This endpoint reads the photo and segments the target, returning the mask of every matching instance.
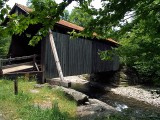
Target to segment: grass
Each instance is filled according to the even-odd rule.
[[[13,82],[14,81],[3,79],[0,80],[0,112],[4,117],[7,120],[13,120],[17,119],[26,120],[67,120],[76,119],[76,102],[72,100],[65,96],[65,94],[60,90],[55,89],[51,89],[47,87],[39,88],[34,88],[35,82],[29,82],[27,81],[23,78],[19,78],[18,81],[18,87],[19,91],[18,95],[14,95]]]

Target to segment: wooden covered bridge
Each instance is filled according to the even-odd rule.
[[[95,38],[91,39],[79,38],[74,39],[70,39],[70,35],[68,35],[68,32],[70,32],[74,30],[78,32],[83,30],[84,28],[68,22],[63,20],[61,20],[55,24],[53,34],[60,62],[64,76],[78,75],[88,73],[94,73],[112,71],[117,71],[119,68],[119,60],[117,56],[114,56],[112,60],[104,61],[101,60],[99,55],[98,54],[99,50],[103,51],[112,49],[112,47],[117,47],[118,43],[115,41],[111,39],[101,40],[99,40]],[[39,25],[30,25],[28,29],[23,33],[19,36],[17,35],[13,35],[8,54],[10,58],[9,59],[2,60],[1,58],[1,65],[2,73],[7,75],[8,74],[12,74],[25,73],[29,71],[33,73],[39,73],[43,76],[41,82],[44,83],[46,78],[53,78],[58,77],[58,73],[56,69],[56,66],[48,36],[47,36],[42,40],[34,47],[28,45],[30,38],[26,37],[26,34],[29,34],[34,35],[41,26]],[[24,6],[19,4],[15,4],[10,13],[15,13],[15,11],[18,11],[18,14],[27,14],[31,12],[32,10]],[[6,60],[8,65],[8,67],[2,63]],[[14,60],[18,60],[17,62],[13,62]],[[24,67],[19,67],[22,66]]]

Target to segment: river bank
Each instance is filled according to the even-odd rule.
[[[160,88],[153,88],[138,86],[130,86],[126,87],[120,87],[112,88],[109,90],[115,94],[123,96],[128,98],[132,98],[145,103],[153,105],[156,107],[160,107]]]
[[[160,103],[159,88],[149,88],[141,86],[116,87],[113,87],[113,86],[106,83],[90,81],[85,79],[85,77],[81,76],[67,76],[69,77],[65,77],[65,80],[71,83],[71,88],[86,94],[91,99],[96,99],[103,102],[112,107],[119,112],[120,116],[121,119],[122,115],[126,120],[130,120],[132,118],[138,120],[159,120],[160,118],[160,114],[159,107]],[[95,109],[90,106],[90,103],[87,102],[85,105],[80,106],[80,108],[82,107],[83,109],[78,110],[78,113],[80,113],[80,117],[85,118],[89,116],[93,116],[93,113],[97,114],[97,111],[100,111],[100,112],[103,117],[103,107],[101,112],[101,106]],[[53,79],[49,81],[49,84],[55,83],[55,80],[60,81],[58,78],[57,79]],[[88,114],[86,116],[85,112],[86,113]],[[115,120],[119,120],[119,117],[118,119]]]
[[[131,98],[139,101],[142,102],[152,105],[156,107],[160,107],[160,88],[146,87],[138,85],[136,86],[113,87],[104,83],[103,84],[99,82],[94,82],[86,80],[84,76],[69,76],[64,78],[66,79],[64,80],[70,81],[72,85],[71,88],[82,92],[87,92],[91,95],[88,96],[93,96],[94,98],[94,95],[97,92],[101,94],[101,92],[113,92],[115,94],[126,97],[127,98]],[[94,94],[92,94],[93,92]]]

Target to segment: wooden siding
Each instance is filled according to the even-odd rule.
[[[70,39],[70,36],[65,34],[57,33],[54,32],[54,37],[57,50],[60,62],[64,76],[75,75],[87,73],[91,73],[91,69],[92,47],[92,42],[88,40],[78,38],[76,39]],[[51,48],[48,37],[46,38],[45,57],[45,74],[46,78],[49,78],[58,77],[58,73],[56,69],[56,66]]]
[[[112,46],[106,43],[99,41],[95,41],[93,42],[92,43],[92,73],[103,72],[111,71],[115,71],[119,69],[119,58],[118,56],[114,56],[112,59],[112,60],[105,61],[100,59],[100,56],[98,54],[99,51],[104,51],[113,49],[112,48]]]
[[[116,70],[118,69],[119,63],[117,57],[112,61],[102,61],[99,56],[98,54],[98,50],[106,50],[111,49],[111,46],[106,43],[98,41],[94,41],[80,38],[74,39],[70,39],[70,36],[68,35],[55,32],[53,33],[57,50],[60,62],[64,76],[77,75],[88,73],[92,73],[109,71]],[[49,38],[47,36],[45,40],[46,41],[45,50],[45,55],[44,60],[45,58],[44,64],[45,78],[51,78],[58,77],[58,73],[56,69],[56,66],[52,51],[51,50],[51,46],[49,42]]]
[[[112,61],[105,61],[101,60],[99,55],[98,54],[99,49],[101,51],[110,50],[111,48],[112,47],[99,41],[96,42],[93,42],[92,45],[93,46],[92,53],[92,58],[93,56],[92,63],[92,72],[94,73],[107,71],[111,71],[112,69]]]

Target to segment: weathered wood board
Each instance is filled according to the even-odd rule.
[[[16,72],[29,69],[33,68],[33,65],[21,65],[19,66],[14,67],[3,69],[2,68],[3,74],[5,74],[15,72]]]

